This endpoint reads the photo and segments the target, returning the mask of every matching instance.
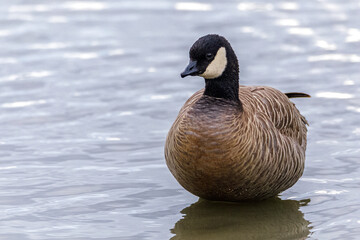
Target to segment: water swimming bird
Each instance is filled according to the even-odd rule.
[[[202,76],[205,80],[205,89],[199,90],[189,98],[181,109],[167,136],[165,147],[165,158],[168,167],[178,182],[188,191],[202,198],[210,200],[226,201],[259,200],[272,197],[289,188],[296,183],[303,173],[305,158],[307,127],[307,121],[289,99],[295,97],[311,97],[307,94],[295,92],[285,94],[278,90],[265,86],[245,86],[239,85],[239,67],[237,58],[230,44],[224,37],[215,34],[211,34],[202,37],[193,44],[190,50],[190,62],[180,77],[193,76]]]

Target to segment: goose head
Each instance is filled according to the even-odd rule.
[[[192,46],[189,52],[190,61],[188,65],[185,70],[181,73],[181,77],[183,78],[190,75],[193,76],[200,76],[206,79],[215,79],[223,77],[227,73],[232,73],[238,75],[238,62],[235,54],[231,46],[227,40],[223,37],[215,34],[209,34],[198,39]]]

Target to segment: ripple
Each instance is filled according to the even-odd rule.
[[[360,56],[355,54],[325,54],[323,55],[309,56],[308,59],[309,62],[328,61],[332,61],[349,62],[360,62]]]
[[[358,136],[360,136],[360,128],[357,128],[351,132]],[[360,113],[360,109],[359,107],[359,111]]]
[[[321,141],[316,141],[317,144],[330,145],[335,145],[339,144],[339,141],[335,140],[319,140]]]
[[[13,64],[17,63],[17,60],[14,58],[0,58],[0,64]]]
[[[34,17],[32,15],[26,14],[10,13],[8,17],[9,20],[13,20],[28,21],[33,21],[34,19]]]
[[[86,166],[78,167],[71,170],[74,171],[84,171],[88,170],[101,171],[116,171],[119,169],[116,167],[106,167],[98,166],[94,166],[88,165],[90,166]]]
[[[352,182],[359,181],[360,179],[360,178],[353,178],[335,179],[326,179],[312,178],[304,177],[299,180],[302,181],[317,183],[321,183],[325,184],[330,183],[339,183]]]
[[[332,92],[318,92],[317,94],[316,92],[316,97],[322,98],[339,99],[349,99],[354,97],[354,95],[346,93]]]
[[[48,43],[39,43],[33,44],[28,48],[33,49],[43,50],[56,49],[62,49],[68,47],[69,45],[65,43],[61,42],[52,42]]]
[[[44,70],[42,71],[36,71],[30,72],[26,74],[23,75],[27,77],[38,78],[42,78],[47,77],[53,75],[53,72]],[[5,76],[0,78],[0,82],[5,82],[18,80],[22,78],[22,76],[17,74],[13,74],[11,75]],[[0,61],[1,63],[1,58]]]
[[[244,26],[246,27],[242,27],[241,30],[241,31],[245,33],[249,33],[254,36],[257,37],[263,38],[267,38],[268,37],[265,33],[258,30],[254,28],[249,26]]]
[[[124,140],[122,138],[114,137],[108,137],[104,139],[107,141],[119,141]]]
[[[93,52],[89,52],[87,53],[66,53],[62,56],[64,56],[64,58],[75,59],[85,59],[83,60],[90,59],[94,59],[99,57],[97,53]]]
[[[4,103],[0,105],[3,108],[19,108],[26,107],[34,105],[38,105],[47,103],[47,101],[42,99],[38,100],[28,101],[21,101],[8,103]]]
[[[53,75],[53,73],[49,71],[36,71],[28,73],[28,76],[31,77],[37,78],[41,78]]]
[[[15,74],[6,76],[0,78],[0,82],[14,81],[19,79],[20,77],[20,75]]]
[[[317,46],[323,49],[328,50],[336,50],[337,48],[335,44],[331,44],[323,40],[319,40],[316,42],[316,46]]]
[[[360,107],[348,106],[347,105],[346,109],[351,111],[360,113]]]
[[[11,34],[10,31],[6,30],[0,30],[0,37],[10,36],[9,35]]]
[[[309,36],[314,34],[314,31],[310,28],[302,28],[299,27],[295,28],[289,28],[288,31],[290,34],[296,35]]]
[[[140,100],[146,102],[150,100],[152,100],[159,101],[168,99],[172,97],[172,95],[166,94],[155,94],[153,95],[145,95],[141,97],[140,96]]]
[[[285,45],[287,44],[281,46],[281,48],[282,50],[290,52],[299,53],[304,52],[304,49],[299,47],[300,46],[292,45]]]
[[[286,19],[280,19],[276,20],[275,24],[281,26],[298,26],[300,25],[298,21],[299,20],[294,19],[290,19],[288,18]]]
[[[103,10],[107,8],[107,5],[103,3],[99,2],[87,1],[76,1],[72,2],[67,2],[62,6],[66,9],[73,11],[99,11]]]
[[[52,16],[46,20],[50,23],[64,23],[68,22],[68,19],[64,16]]]
[[[332,195],[336,195],[349,192],[350,191],[344,190],[318,190],[313,193],[319,194]]]
[[[134,115],[134,112],[130,111],[125,111],[121,112],[117,115],[120,116],[129,116]]]
[[[8,12],[13,13],[19,13],[36,12],[46,12],[51,10],[51,8],[49,6],[45,5],[13,5],[15,6],[11,6],[8,10]]]
[[[333,11],[338,12],[339,10],[340,9],[341,9],[340,5],[326,2],[325,1],[321,1],[322,6],[326,9],[330,11]]]
[[[150,73],[154,73],[157,72],[157,69],[153,67],[151,67],[146,70]]]
[[[299,7],[297,3],[293,2],[284,2],[279,4],[279,8],[285,10],[295,10],[299,9]]]
[[[92,133],[90,134],[91,138],[92,138],[100,140],[109,141],[122,141],[127,139],[123,138],[122,138],[114,136],[109,136],[109,134],[99,133]]]
[[[349,85],[353,85],[356,83],[352,80],[345,80],[343,84],[349,86]]]
[[[342,118],[335,118],[333,119],[327,119],[322,121],[323,124],[336,125],[337,125],[343,122],[345,120]]]
[[[111,50],[108,54],[108,55],[113,56],[123,55],[125,53],[124,50],[125,49],[114,49],[116,50]]]
[[[179,11],[210,11],[212,10],[212,6],[209,4],[194,2],[179,2],[175,4],[175,9]]]
[[[4,167],[0,167],[0,170],[2,170],[15,169],[19,167],[15,166],[6,166]]]
[[[171,95],[153,95],[149,98],[152,100],[162,100],[171,98]]]
[[[360,40],[360,31],[359,29],[351,28],[349,30],[348,28],[347,34],[348,32],[348,36],[346,38],[346,42],[359,42]]]
[[[274,6],[271,4],[260,3],[242,2],[237,5],[237,9],[240,11],[270,11],[274,9]]]

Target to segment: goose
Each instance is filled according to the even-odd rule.
[[[168,133],[165,145],[165,157],[168,168],[180,185],[193,194],[201,198],[209,200],[234,202],[248,200],[261,200],[273,197],[294,185],[303,174],[305,158],[307,128],[308,122],[289,99],[295,97],[311,97],[304,93],[294,92],[285,94],[278,90],[267,86],[245,86],[239,85],[239,67],[237,58],[230,44],[224,37],[214,34],[209,34],[198,39],[192,46],[189,53],[190,61],[185,70],[181,73],[181,77],[192,76],[199,76],[205,78],[205,88],[194,93],[185,103]]]

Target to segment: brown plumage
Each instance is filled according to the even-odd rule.
[[[197,92],[187,100],[170,130],[166,139],[165,152],[166,162],[171,172],[180,184],[190,192],[200,197],[211,200],[234,201],[253,199],[265,199],[276,195],[294,185],[303,173],[304,167],[306,143],[307,121],[299,112],[293,103],[289,101],[288,97],[303,97],[307,94],[287,95],[271,87],[262,87],[237,86],[233,91],[237,92],[238,99],[231,99],[232,94],[225,93],[224,97],[214,96],[218,91],[207,94],[208,82],[206,88]],[[227,80],[223,77],[227,70],[220,77],[222,82],[212,79],[212,83],[225,84]],[[228,62],[230,60],[227,53]]]

